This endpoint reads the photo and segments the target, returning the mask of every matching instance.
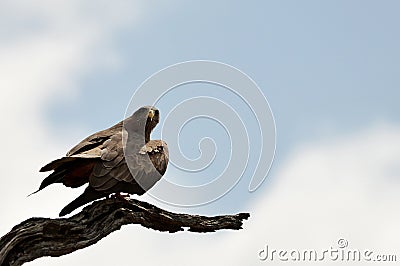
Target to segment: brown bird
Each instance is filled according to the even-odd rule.
[[[142,195],[153,186],[164,174],[167,168],[169,157],[167,144],[161,140],[150,140],[150,134],[159,121],[159,110],[150,106],[146,106],[137,110],[129,117],[108,129],[100,131],[86,138],[70,150],[66,156],[51,162],[40,169],[40,172],[53,171],[50,175],[43,180],[38,190],[31,194],[33,194],[54,183],[63,183],[66,187],[76,188],[89,183],[83,194],[74,200],[62,209],[59,215],[63,216],[70,213],[77,208],[97,199],[108,196],[113,193],[125,193]]]

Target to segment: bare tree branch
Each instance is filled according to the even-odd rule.
[[[243,221],[251,216],[247,213],[210,217],[195,215],[172,213],[156,207],[148,203],[132,199],[128,201],[119,199],[105,199],[96,202],[86,207],[79,213],[69,218],[52,219],[48,218],[31,218],[17,225],[8,233],[0,239],[0,265],[20,265],[38,258],[46,256],[58,257],[92,245],[112,232],[120,229],[122,225],[131,224],[140,224],[145,227],[160,231],[164,231],[172,233],[182,231],[186,228],[193,232],[213,232],[217,230],[226,229],[238,230],[242,228]]]

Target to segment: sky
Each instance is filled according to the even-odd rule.
[[[248,166],[238,184],[222,198],[203,206],[187,208],[171,206],[146,195],[142,199],[172,211],[210,215],[250,212],[251,216],[241,231],[224,231],[208,234],[181,232],[174,234],[156,232],[136,225],[126,226],[90,247],[59,258],[41,258],[26,265],[107,265],[111,263],[123,265],[264,265],[272,262],[260,260],[259,252],[265,248],[290,250],[315,249],[319,251],[338,246],[338,239],[346,240],[350,249],[373,250],[375,254],[396,254],[400,260],[398,233],[400,216],[396,210],[400,199],[399,165],[400,147],[400,107],[397,102],[400,97],[400,36],[398,32],[400,4],[396,1],[253,1],[249,2],[229,1],[125,1],[121,2],[97,1],[7,1],[0,2],[0,108],[3,128],[0,132],[2,143],[0,171],[0,235],[6,234],[14,225],[30,217],[56,217],[61,208],[81,193],[83,188],[72,190],[57,184],[27,199],[28,194],[35,190],[46,175],[37,171],[46,163],[65,154],[71,147],[90,134],[110,126],[123,119],[133,93],[151,75],[170,65],[191,60],[211,60],[228,64],[244,72],[256,82],[266,97],[275,119],[276,129],[276,150],[273,165],[265,181],[254,193],[247,190],[253,171],[257,166],[257,154],[261,143],[250,111],[241,100],[225,89],[208,84],[194,84],[177,88],[158,102],[162,117],[183,100],[202,95],[211,96],[231,105],[246,123],[251,150]],[[212,137],[218,147],[215,164],[202,174],[207,181],[214,172],[222,171],[229,158],[229,132],[213,121],[197,119],[188,124],[179,141],[184,155],[193,159],[200,155],[198,144],[203,137]],[[198,182],[197,178],[189,179],[188,173],[170,165],[165,178],[182,182]],[[309,265],[298,261],[274,261],[273,265]],[[325,260],[320,265],[336,265],[344,262]],[[155,138],[163,134],[159,127],[154,133]],[[394,265],[380,261],[379,265]]]

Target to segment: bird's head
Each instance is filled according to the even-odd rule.
[[[125,122],[125,126],[128,132],[135,132],[135,134],[144,134],[145,140],[146,144],[150,139],[150,135],[152,131],[159,122],[160,115],[159,111],[156,107],[150,106],[144,106],[135,111]]]

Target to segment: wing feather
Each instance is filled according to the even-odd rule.
[[[75,154],[81,153],[85,153],[84,152],[100,146],[114,135],[117,134],[122,131],[123,121],[122,121],[107,129],[103,130],[91,135],[83,140],[70,150],[67,154],[67,156],[71,156]]]
[[[122,146],[122,138],[115,136],[103,144],[103,148],[101,152],[101,161],[96,162],[89,180],[92,187],[99,191],[112,191],[121,183],[126,183],[126,193],[130,190],[138,191],[142,186],[145,191],[151,188],[161,177],[165,172],[168,162],[168,150],[165,142],[156,140],[150,141],[137,152],[124,157]],[[114,155],[116,151],[119,155]]]

